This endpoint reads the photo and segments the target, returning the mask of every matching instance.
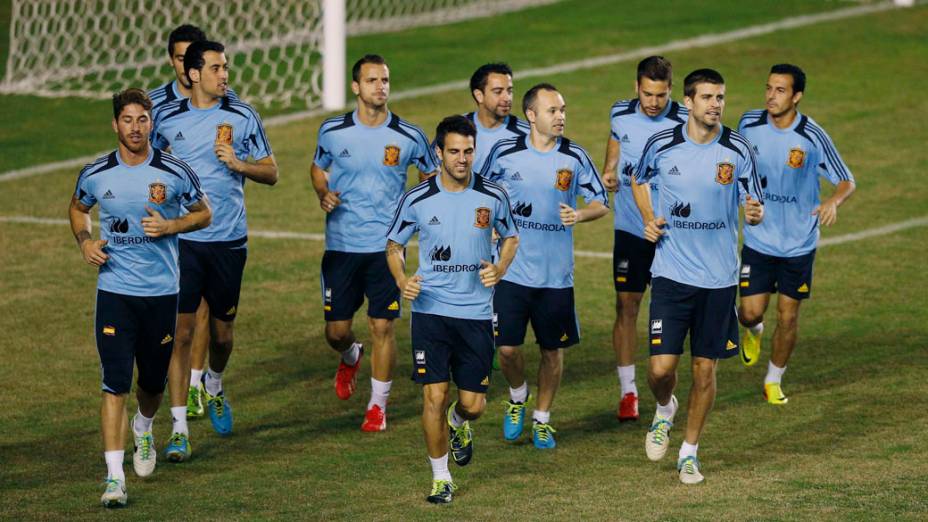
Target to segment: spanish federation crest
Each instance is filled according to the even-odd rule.
[[[558,190],[562,191],[566,191],[570,189],[571,184],[573,176],[573,171],[566,168],[562,168],[557,171],[555,186]]]
[[[804,164],[806,153],[803,149],[797,146],[790,149],[788,157],[787,164],[790,168],[796,169],[801,168]]]
[[[384,149],[384,154],[383,165],[388,166],[399,166],[400,154],[401,150],[398,146],[394,145],[387,145]]]
[[[730,162],[726,161],[717,164],[717,168],[715,181],[723,185],[727,185],[732,183],[734,176],[734,164]]]
[[[486,207],[480,207],[475,210],[475,221],[474,226],[481,229],[488,228],[490,224],[490,209]]]
[[[162,204],[166,199],[166,185],[158,180],[153,183],[149,184],[149,201],[156,204]]]

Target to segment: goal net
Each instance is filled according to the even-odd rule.
[[[185,22],[200,26],[210,38],[225,43],[233,71],[231,83],[243,99],[260,106],[315,108],[321,104],[324,44],[323,6],[331,0],[114,0],[13,0],[7,63],[0,93],[101,98],[129,86],[155,87],[174,77],[168,65],[166,45],[169,31]],[[549,3],[557,0],[334,0],[342,3],[346,18],[341,24],[347,35],[394,31],[418,26],[448,23]]]

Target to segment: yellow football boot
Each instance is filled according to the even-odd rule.
[[[783,394],[780,383],[766,383],[764,386],[764,398],[769,404],[778,405],[786,405],[789,399]]]
[[[741,360],[744,365],[749,367],[754,365],[759,358],[761,347],[762,334],[754,335],[748,328],[744,328],[744,333],[741,339],[740,347],[739,351]]]

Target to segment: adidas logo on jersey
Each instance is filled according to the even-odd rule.
[[[676,166],[674,166],[669,170],[668,175],[673,175],[677,176],[681,175],[680,171],[679,170]]]
[[[437,225],[441,224],[439,218],[438,220],[437,216],[433,216],[429,222],[427,223],[430,225]]]
[[[111,191],[109,190],[107,190],[103,196],[102,198],[105,199],[115,199],[115,197]]]
[[[351,157],[350,153],[347,149],[343,149],[343,150],[339,155],[340,158],[349,158]]]
[[[517,171],[511,175],[510,179],[513,181],[522,181],[523,179],[518,171]]]
[[[622,136],[621,141],[623,143],[629,143],[630,141],[630,140],[627,134],[626,134]]]
[[[177,141],[185,141],[185,137],[183,136],[182,132],[178,132],[175,137],[174,140]]]

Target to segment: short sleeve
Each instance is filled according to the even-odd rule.
[[[597,201],[608,207],[608,198],[597,169],[587,154],[584,151],[581,157],[580,168],[578,174],[578,178],[577,191],[587,204]]]
[[[74,197],[87,207],[92,207],[97,203],[97,199],[93,194],[92,182],[90,179],[90,166],[86,166],[79,174],[74,193]]]
[[[255,112],[251,112],[249,116],[246,132],[246,145],[249,155],[257,161],[272,155],[272,151],[260,118]]]
[[[323,128],[320,128],[317,139],[317,143],[314,158],[314,164],[324,170],[328,169],[334,159],[331,152],[331,146],[327,137],[327,133],[324,132]]]
[[[405,246],[418,229],[418,223],[415,210],[412,206],[413,198],[408,197],[410,192],[407,192],[402,199],[400,204],[397,208],[386,239]]]

